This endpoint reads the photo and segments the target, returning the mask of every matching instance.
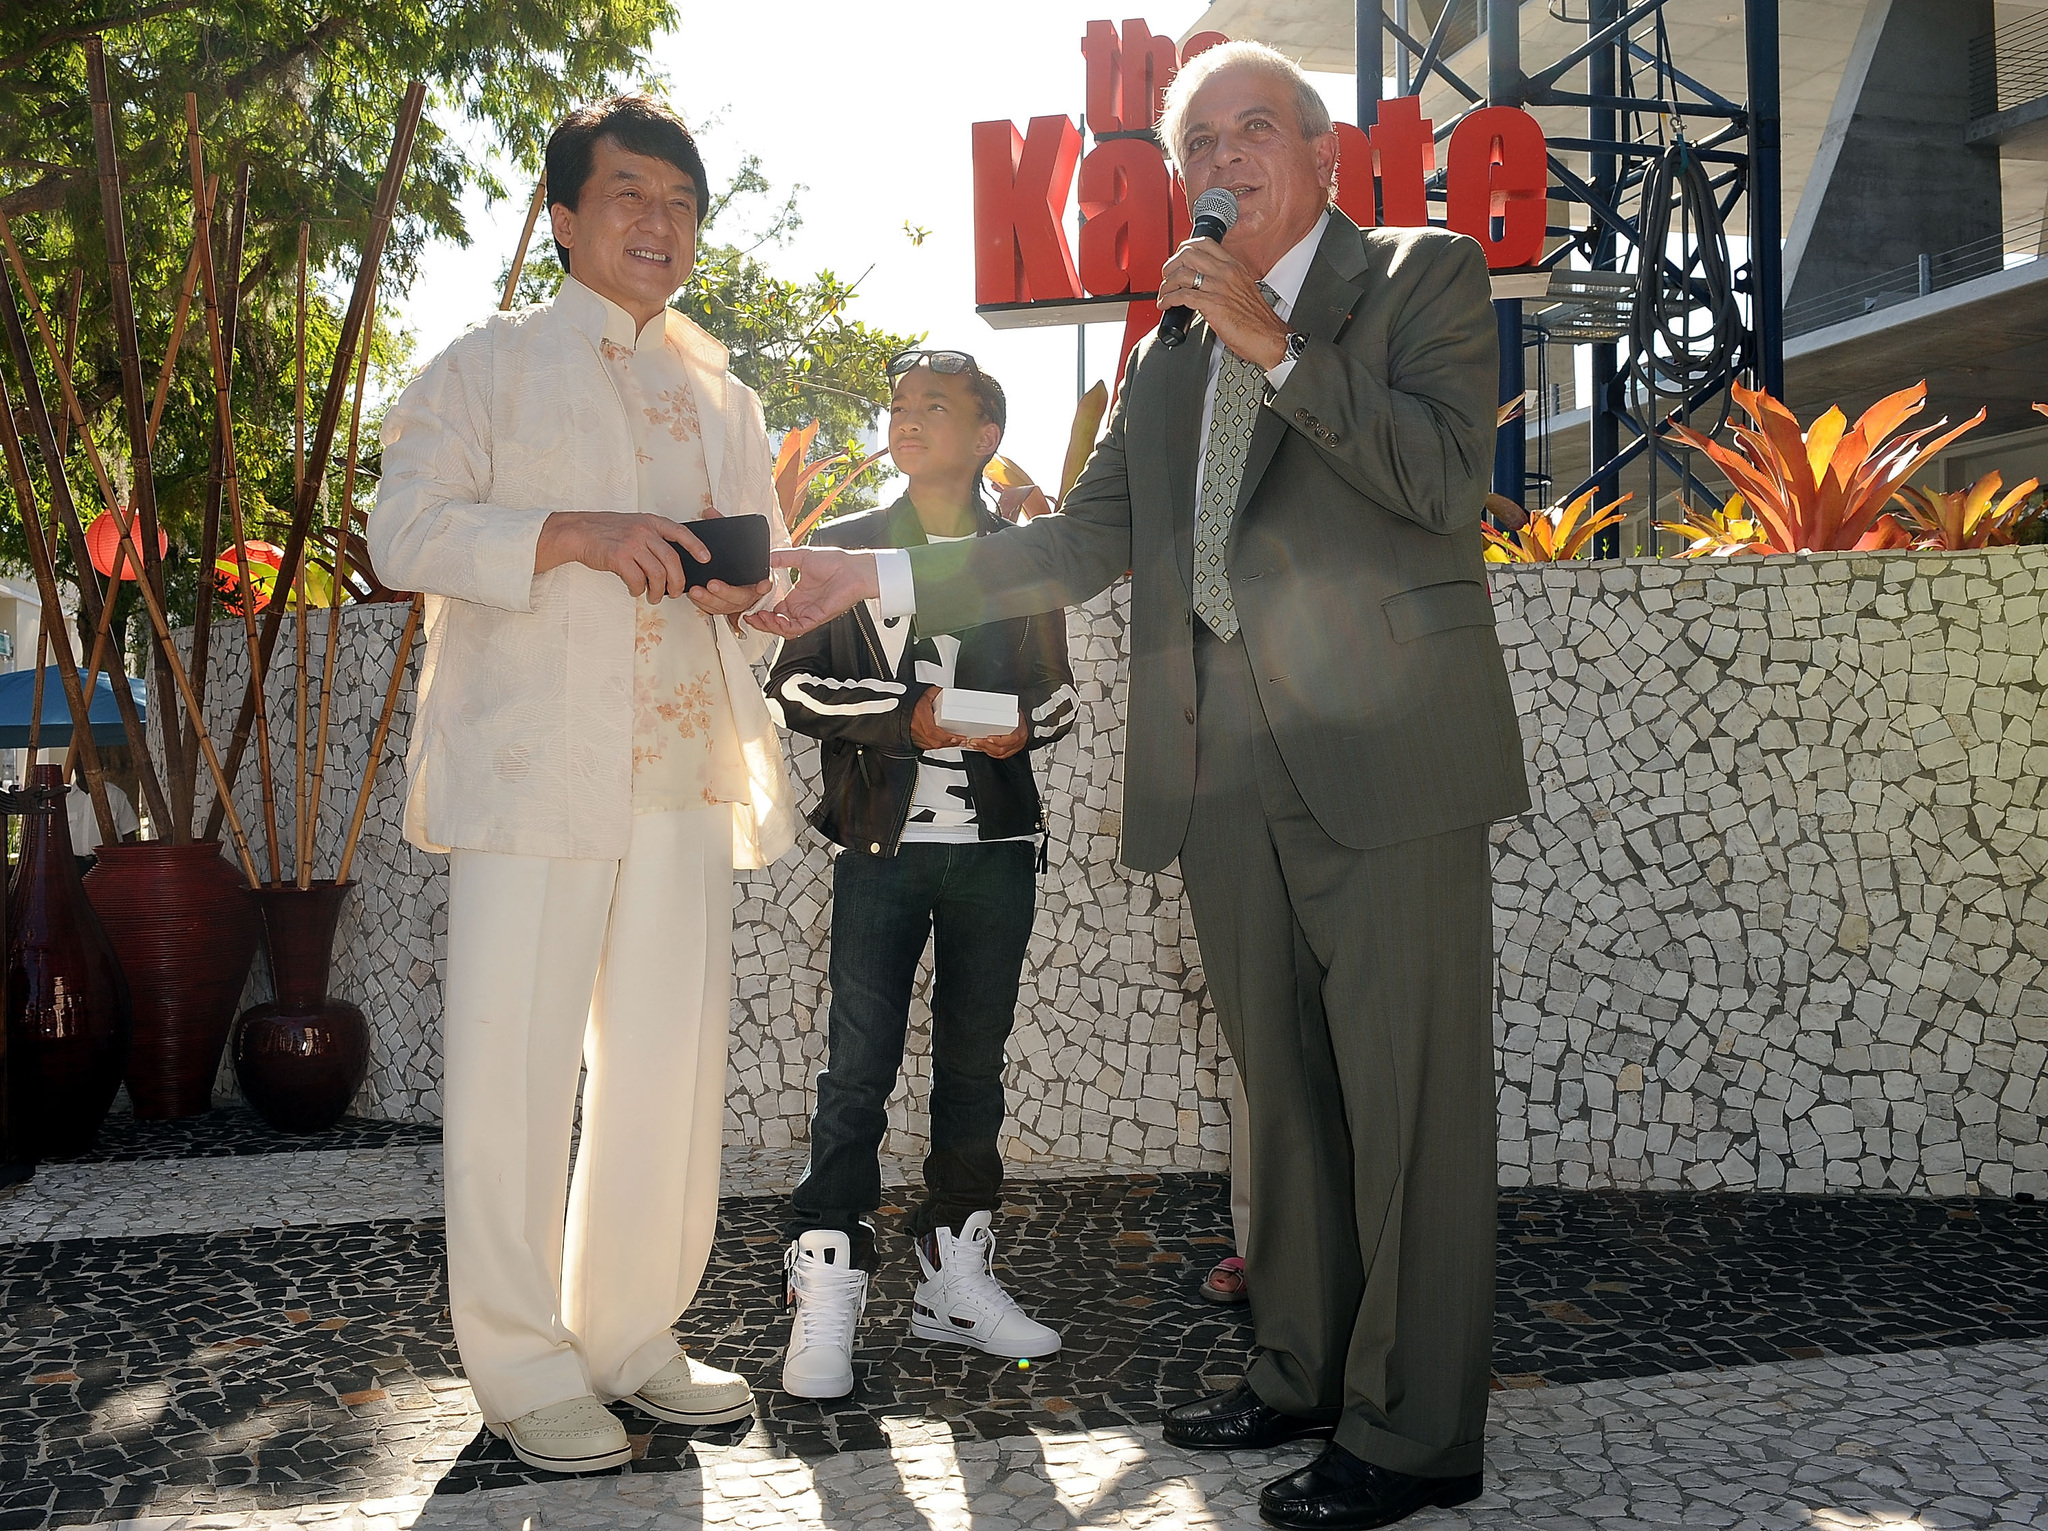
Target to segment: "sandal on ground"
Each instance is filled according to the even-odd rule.
[[[1210,1272],[1200,1288],[1200,1295],[1211,1303],[1234,1305],[1248,1301],[1248,1281],[1244,1259],[1233,1255],[1220,1261]]]

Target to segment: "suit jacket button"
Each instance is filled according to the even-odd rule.
[[[1308,413],[1305,408],[1297,408],[1294,418],[1301,423],[1307,423],[1309,419]]]
[[[872,854],[879,854],[881,848],[879,842],[872,842],[870,848]]]
[[[1338,445],[1340,438],[1334,433],[1328,433],[1325,438],[1328,444],[1332,446]]]
[[[1184,718],[1188,724],[1194,724],[1196,720],[1195,710],[1191,707],[1184,707]]]

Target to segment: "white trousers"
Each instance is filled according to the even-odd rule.
[[[717,1213],[731,986],[732,810],[720,808],[636,816],[627,856],[619,862],[456,851],[452,854],[444,1022],[444,1142],[450,1306],[460,1356],[485,1419],[494,1424],[587,1392],[609,1401],[632,1393],[679,1352],[670,1325],[692,1300],[709,1255]],[[580,1143],[569,1179],[579,1060],[586,1070]]]

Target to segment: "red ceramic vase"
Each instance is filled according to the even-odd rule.
[[[338,917],[355,884],[316,880],[308,889],[270,884],[253,892],[265,925],[276,997],[243,1013],[236,1036],[233,1061],[244,1097],[275,1129],[293,1133],[321,1132],[340,1120],[366,1076],[370,1046],[369,1024],[358,1007],[327,995],[331,955]]]
[[[83,887],[72,851],[61,767],[38,764],[31,769],[31,787],[52,806],[24,815],[22,851],[9,894],[7,1045],[20,1137],[37,1158],[83,1153],[92,1146],[120,1084],[130,1050],[133,1021],[129,993],[114,948]]]
[[[245,880],[221,855],[218,841],[176,844],[156,841],[98,846],[98,862],[83,884],[120,958],[133,1001],[135,1028],[125,1079],[139,1119],[172,1119],[209,1111],[213,1084],[254,953],[260,923]]]

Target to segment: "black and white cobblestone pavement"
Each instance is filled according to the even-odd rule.
[[[639,1456],[624,1473],[575,1482],[528,1471],[482,1430],[446,1326],[437,1141],[431,1128],[360,1121],[314,1141],[277,1137],[237,1110],[179,1125],[115,1120],[90,1159],[50,1165],[0,1204],[0,1529],[93,1523],[175,1531],[250,1531],[259,1527],[910,1527],[919,1531],[1254,1526],[1257,1489],[1307,1452],[1196,1457],[1161,1444],[1160,1409],[1236,1378],[1250,1338],[1245,1318],[1199,1301],[1194,1286],[1225,1246],[1227,1188],[1217,1176],[1060,1174],[1013,1183],[998,1227],[1005,1280],[1066,1339],[1061,1356],[1023,1371],[971,1352],[902,1339],[913,1280],[907,1244],[890,1229],[850,1400],[802,1405],[773,1391],[785,1324],[779,1304],[780,1197],[794,1167],[788,1155],[734,1158],[711,1272],[680,1330],[691,1349],[754,1380],[763,1407],[756,1423],[691,1434],[624,1410]],[[1411,1522],[1432,1527],[1999,1528],[2048,1525],[2048,1206],[1999,1200],[1634,1194],[1524,1189],[1503,1193],[1495,1397],[1484,1499]]]

